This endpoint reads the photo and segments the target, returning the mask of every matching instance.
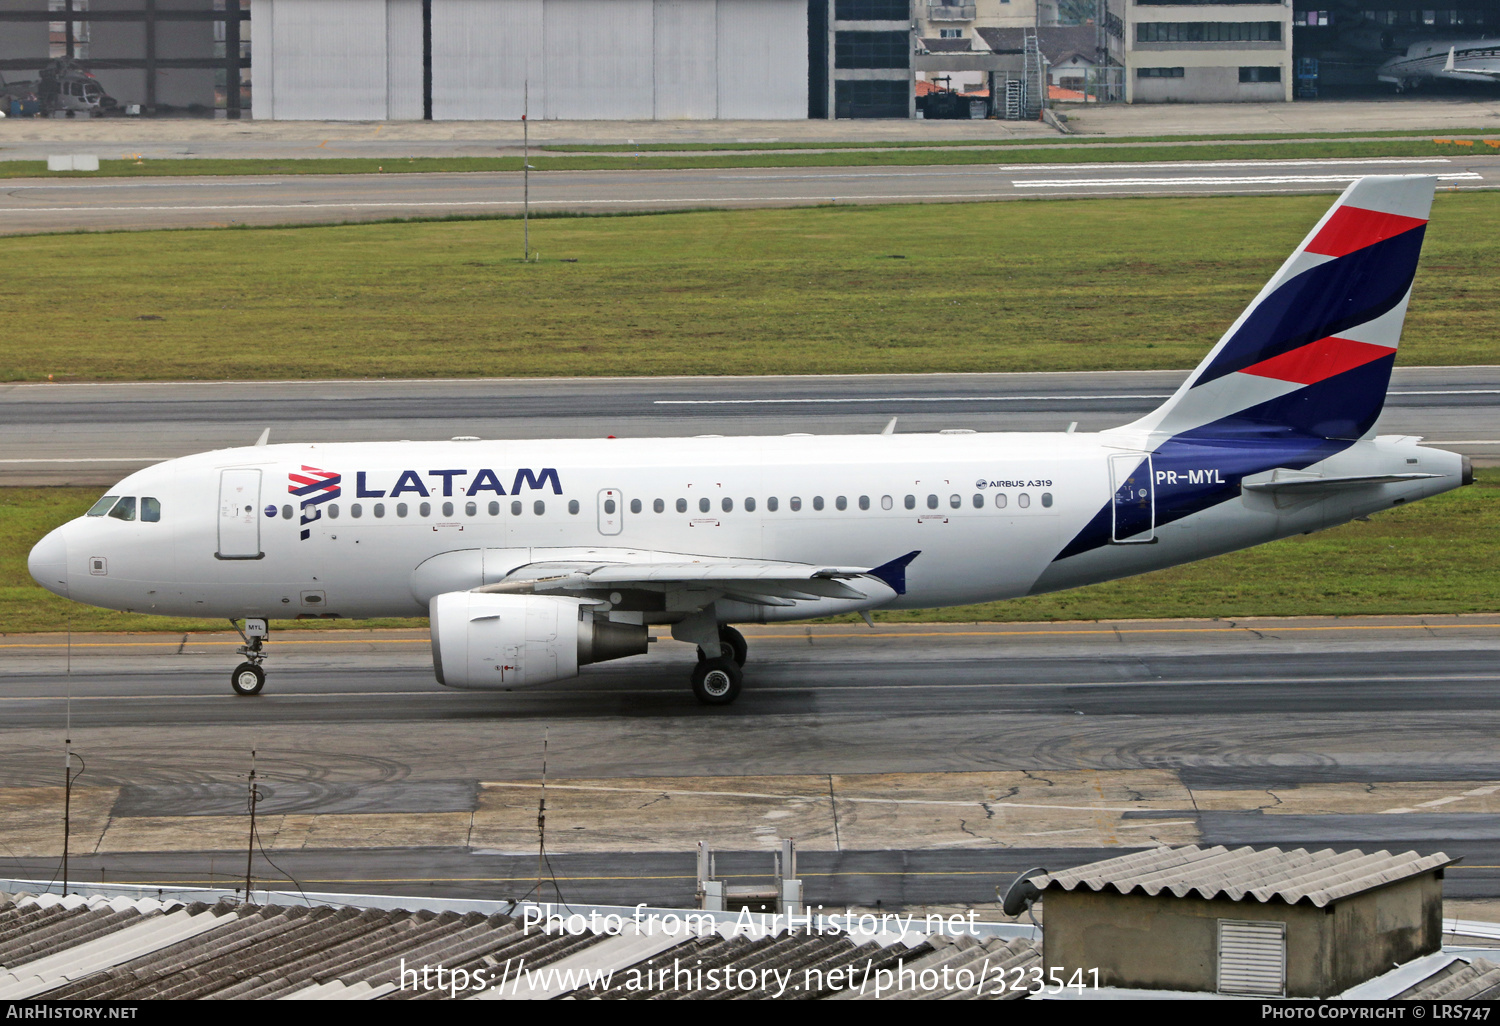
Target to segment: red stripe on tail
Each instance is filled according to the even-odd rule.
[[[1306,385],[1310,385],[1392,354],[1394,348],[1335,337],[1327,337],[1243,369],[1243,373]]]
[[[1338,208],[1305,249],[1308,253],[1338,257],[1426,224],[1426,220],[1345,205]]]

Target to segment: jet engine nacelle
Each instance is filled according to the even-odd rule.
[[[483,689],[534,686],[576,676],[580,665],[644,653],[647,649],[647,630],[644,626],[595,621],[588,600],[529,595],[450,592],[433,597],[429,605],[431,640],[436,678],[441,685],[464,689]]]

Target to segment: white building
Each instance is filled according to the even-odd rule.
[[[252,3],[254,115],[257,119],[362,120],[410,119],[459,120],[517,119],[526,105],[535,119],[803,119],[809,116],[809,14],[807,0],[428,0],[256,0]]]
[[[1291,101],[1293,94],[1292,31],[1293,4],[1241,2],[1224,3],[1196,2],[1169,3],[1164,0],[1109,0],[1106,26],[1110,31],[1111,56],[1125,68],[1125,99],[1129,102],[1252,102]]]

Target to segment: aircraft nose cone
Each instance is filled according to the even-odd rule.
[[[36,582],[48,590],[64,597],[69,597],[67,574],[67,545],[61,529],[49,533],[33,547],[28,557],[28,571]]]

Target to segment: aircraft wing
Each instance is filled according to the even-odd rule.
[[[829,598],[865,599],[870,591],[854,586],[860,581],[883,584],[899,595],[905,592],[905,568],[919,553],[913,552],[875,568],[840,566],[738,558],[706,558],[687,561],[635,562],[568,561],[533,563],[516,569],[503,580],[473,590],[494,593],[564,594],[582,597],[620,591],[652,592],[687,591],[715,594],[705,598],[722,597],[767,605],[792,605],[799,601]]]

